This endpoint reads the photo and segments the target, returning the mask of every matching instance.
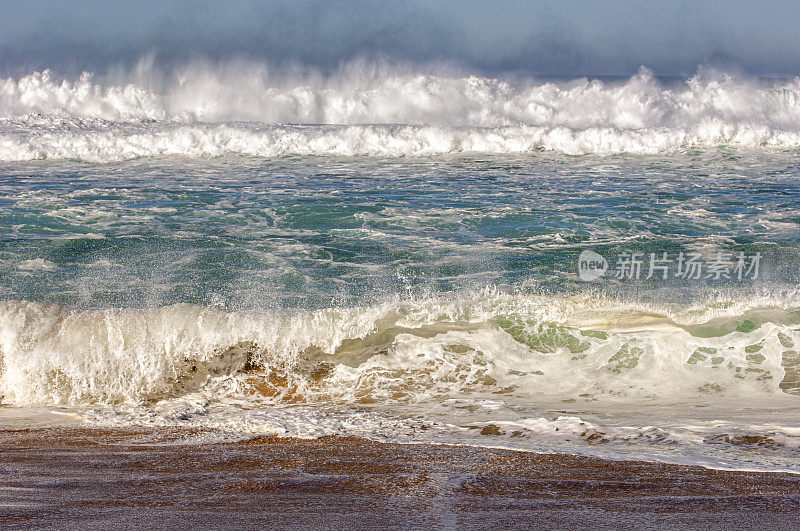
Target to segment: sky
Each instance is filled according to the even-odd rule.
[[[661,76],[689,76],[702,65],[762,76],[800,76],[800,2],[771,0],[640,1],[432,0],[384,1],[371,0],[175,1],[0,0],[0,72],[8,77],[46,68],[66,72],[95,71],[133,64],[148,53],[167,64],[199,58],[219,60],[244,58],[274,65],[293,64],[328,70],[355,59],[374,58],[412,64],[448,64],[484,73],[512,72],[538,76],[631,75],[644,65]]]

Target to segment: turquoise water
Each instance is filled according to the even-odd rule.
[[[738,153],[719,148],[667,156],[566,157],[544,154],[517,156],[467,156],[400,160],[285,157],[275,160],[234,157],[195,160],[172,158],[95,165],[63,161],[4,164],[0,170],[0,226],[2,230],[0,285],[4,297],[88,308],[156,306],[184,302],[235,309],[289,307],[313,308],[378,302],[388,294],[433,294],[488,286],[573,293],[589,288],[577,278],[576,259],[582,249],[591,249],[610,259],[625,251],[684,253],[700,249],[706,257],[718,252],[763,254],[759,278],[742,281],[635,279],[592,284],[641,297],[664,295],[700,303],[714,291],[761,291],[795,285],[800,277],[800,191],[796,153]]]

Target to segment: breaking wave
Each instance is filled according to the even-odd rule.
[[[235,61],[223,64],[193,63],[165,74],[146,62],[133,72],[101,77],[86,73],[76,80],[55,79],[48,71],[0,81],[0,160],[11,161],[50,158],[68,158],[99,162],[168,155],[202,157],[238,154],[271,157],[291,154],[312,155],[420,156],[462,152],[515,153],[543,150],[571,154],[655,153],[692,147],[728,144],[752,149],[800,147],[800,80],[765,83],[721,74],[701,73],[679,84],[664,84],[644,70],[626,81],[612,82],[582,79],[560,82],[496,79],[450,72],[422,72],[378,64],[352,63],[333,75],[274,72],[264,66]]]
[[[22,301],[0,302],[0,392],[3,403],[17,405],[52,404],[144,404],[199,392],[211,400],[231,398],[254,404],[411,404],[465,398],[495,397],[528,403],[540,398],[600,400],[701,399],[716,396],[750,398],[800,393],[800,314],[797,303],[767,305],[762,301],[667,310],[594,298],[510,295],[487,293],[393,303],[363,308],[332,308],[313,311],[235,312],[184,304],[152,309],[113,309],[89,311]]]

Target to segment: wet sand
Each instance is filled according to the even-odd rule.
[[[7,527],[97,528],[102,527],[240,527],[271,526],[340,528],[359,527],[453,527],[540,526],[571,528],[589,526],[661,526],[795,528],[800,524],[800,475],[715,471],[698,467],[642,462],[621,462],[559,454],[539,454],[469,447],[389,444],[342,436],[312,440],[265,437],[240,442],[187,444],[175,443],[197,434],[179,430],[106,430],[62,426],[0,430],[0,522]]]

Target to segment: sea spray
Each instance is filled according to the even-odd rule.
[[[11,161],[47,158],[65,158],[99,162],[168,155],[207,157],[235,154],[259,156],[310,155],[402,157],[472,152],[497,154],[551,151],[569,154],[651,154],[703,146],[732,145],[750,149],[792,149],[800,144],[800,89],[797,80],[765,82],[704,71],[682,83],[662,83],[645,70],[625,81],[500,79],[443,71],[420,72],[410,68],[354,63],[330,75],[273,72],[263,64],[240,62],[220,63],[195,62],[166,72],[150,67],[126,75],[96,76],[86,72],[76,80],[56,79],[46,71],[0,81],[0,160]]]

